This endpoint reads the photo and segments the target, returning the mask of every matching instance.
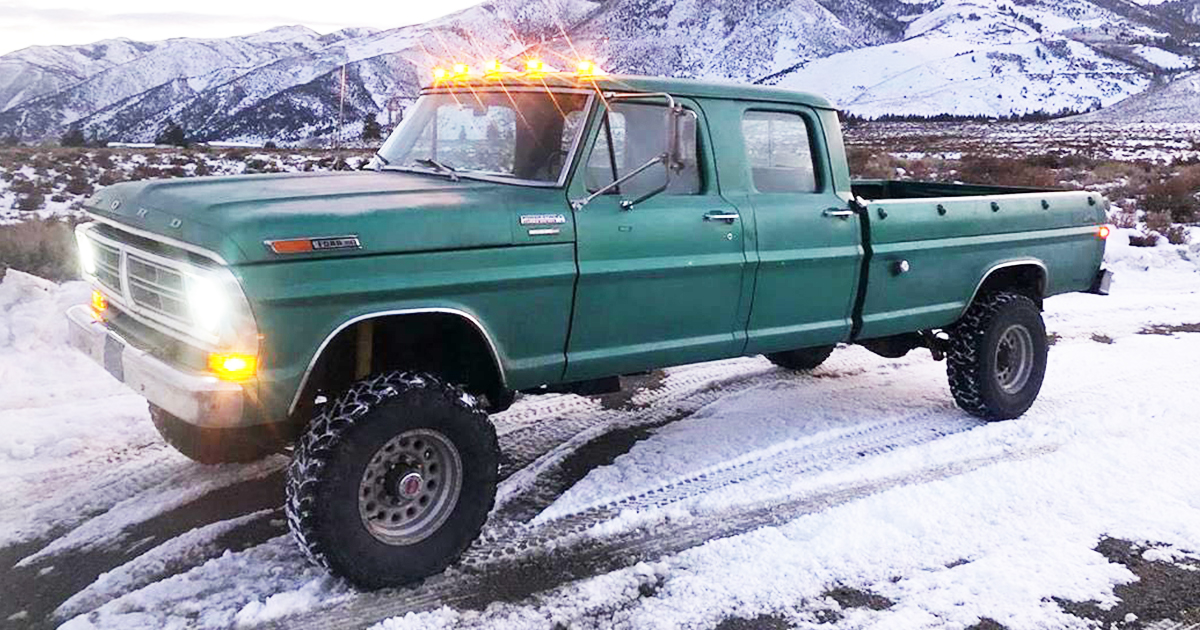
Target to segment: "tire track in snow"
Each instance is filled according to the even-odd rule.
[[[704,515],[681,522],[666,521],[653,527],[639,527],[602,538],[584,536],[573,544],[535,550],[518,555],[507,556],[473,567],[456,566],[418,586],[361,594],[351,600],[322,610],[308,610],[301,616],[276,620],[262,627],[295,630],[366,627],[391,617],[448,606],[459,609],[482,609],[496,601],[516,602],[570,583],[652,561],[713,541],[785,523],[897,487],[933,482],[999,463],[1038,457],[1054,450],[1055,446],[1038,446],[990,456],[969,458],[874,479],[866,479],[816,490],[782,500],[761,502],[739,510]]]

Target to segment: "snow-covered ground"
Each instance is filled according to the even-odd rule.
[[[64,344],[62,308],[88,296],[79,284],[54,285],[11,270],[0,285],[0,604],[0,627],[64,623],[67,628],[232,627],[279,621],[286,627],[340,627],[348,621],[385,628],[712,627],[734,618],[758,620],[758,627],[967,627],[986,617],[1009,628],[1089,627],[1054,599],[1117,604],[1116,588],[1137,578],[1095,550],[1102,537],[1119,538],[1151,546],[1146,558],[1189,564],[1200,550],[1200,419],[1195,391],[1200,382],[1200,334],[1142,334],[1145,327],[1200,323],[1200,245],[1130,248],[1121,229],[1110,240],[1107,265],[1118,273],[1112,296],[1066,295],[1047,300],[1045,319],[1055,339],[1042,396],[1022,419],[994,424],[979,423],[953,406],[943,367],[922,350],[894,361],[845,347],[811,375],[792,375],[757,357],[675,368],[618,408],[571,396],[525,398],[494,421],[514,460],[488,531],[462,564],[418,587],[380,595],[360,594],[307,565],[279,519],[281,456],[252,465],[207,467],[192,463],[159,442],[141,400]],[[564,474],[586,449],[632,431],[641,433],[579,476]],[[843,607],[829,593],[838,587],[873,594],[888,605]],[[533,549],[518,549],[527,540],[546,541]]]

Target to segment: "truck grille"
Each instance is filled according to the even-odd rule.
[[[160,328],[177,331],[201,340],[206,339],[196,329],[188,307],[186,295],[188,269],[198,267],[192,262],[175,258],[175,253],[167,250],[168,246],[151,242],[143,243],[150,247],[158,247],[160,251],[148,251],[140,240],[131,244],[114,230],[93,229],[86,232],[95,254],[95,277],[111,302],[121,310]]]
[[[120,269],[120,251],[116,248],[93,240],[96,254],[96,275],[99,282],[119,295],[123,294],[123,286]]]
[[[190,322],[184,294],[184,279],[182,274],[165,266],[156,263],[130,252],[127,259],[127,272],[130,296],[135,304],[184,322]]]

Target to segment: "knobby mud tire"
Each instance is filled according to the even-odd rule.
[[[358,381],[339,397],[322,408],[298,442],[287,472],[285,512],[294,538],[310,561],[366,590],[411,583],[440,572],[457,559],[479,535],[494,504],[500,450],[494,428],[473,397],[432,375],[395,371]],[[359,484],[370,459],[393,437],[416,428],[438,431],[458,450],[463,467],[461,491],[449,517],[427,537],[409,545],[386,544],[371,534],[359,514]]]
[[[1013,419],[1023,414],[1033,403],[1040,391],[1047,365],[1048,343],[1041,312],[1032,299],[1022,294],[1002,292],[981,296],[969,308],[961,320],[948,329],[947,374],[951,391],[958,406],[972,415],[990,421]],[[997,377],[995,361],[1002,335],[1014,325],[1025,327],[1032,343],[1032,366],[1028,378],[1019,390],[1011,393],[1003,390]]]

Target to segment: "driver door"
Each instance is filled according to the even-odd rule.
[[[743,226],[736,209],[719,196],[702,110],[687,100],[680,102],[695,115],[682,117],[684,166],[672,175],[666,189],[625,210],[620,201],[636,199],[662,186],[667,167],[657,164],[609,194],[600,195],[575,213],[579,273],[568,344],[566,380],[579,380],[631,373],[653,368],[738,355],[745,342],[744,325],[739,325],[739,303],[747,263],[743,246]],[[591,129],[583,159],[567,189],[570,200],[581,199],[667,150],[667,108],[644,98],[635,102],[613,99]]]

